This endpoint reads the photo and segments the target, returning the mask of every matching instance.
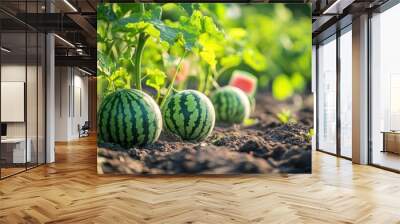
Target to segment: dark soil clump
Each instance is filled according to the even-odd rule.
[[[258,123],[246,127],[238,125],[230,126],[222,125],[215,128],[212,135],[204,141],[200,143],[182,142],[176,137],[164,132],[157,142],[144,148],[123,149],[111,144],[100,145],[98,151],[99,169],[104,173],[145,174],[230,174],[253,173],[311,173],[311,147],[309,131],[312,127],[313,119],[313,109],[312,97],[306,97],[296,96],[287,102],[279,103],[267,94],[260,94],[257,98],[257,106],[252,118],[257,119]],[[276,118],[276,114],[284,108],[290,109],[297,119],[297,123],[287,124],[280,124]]]

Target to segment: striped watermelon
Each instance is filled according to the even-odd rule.
[[[244,120],[249,117],[251,108],[248,96],[240,89],[232,86],[226,86],[219,89],[212,95],[211,99],[214,105],[216,114],[216,120],[219,122],[227,123],[231,124],[236,123],[236,124],[243,123]]]
[[[215,115],[214,108],[210,100],[203,94],[194,90],[184,90],[169,97],[162,109],[162,111],[164,126],[168,131],[179,136],[184,140],[195,141],[200,141],[205,139],[213,130],[215,122]]]
[[[130,148],[134,146],[139,146],[155,142],[159,137],[162,127],[162,120],[161,113],[157,104],[150,96],[143,92],[138,90],[131,90],[125,89],[123,90],[119,90],[105,97],[99,109],[98,116],[98,138],[100,143],[112,143],[117,144],[125,148]]]

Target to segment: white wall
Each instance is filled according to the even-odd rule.
[[[33,73],[36,78],[36,66],[29,66],[25,67],[25,65],[13,64],[5,64],[1,66],[1,75],[2,73],[1,81],[8,82],[6,81],[13,82],[26,82],[25,78],[26,74],[26,68],[28,73],[27,102],[27,110],[28,129],[32,128],[32,129],[36,130],[36,124],[37,118],[36,109],[37,105],[36,88],[36,84],[37,80],[30,77]],[[7,133],[9,137],[25,137],[25,122],[7,122]],[[2,110],[7,110],[7,108],[2,108]],[[28,133],[28,137],[30,137],[29,132]]]
[[[56,67],[56,76],[55,107],[55,141],[68,141],[76,139],[79,137],[78,129],[78,125],[83,125],[88,119],[88,78],[84,76],[84,74],[75,68],[69,67]]]
[[[26,69],[25,64],[23,65],[13,64],[10,64],[6,65],[2,65],[1,68],[1,81],[14,81],[25,82]],[[7,137],[25,137],[25,122],[9,122],[11,123],[7,123]],[[8,108],[1,108],[1,110],[5,110]]]
[[[69,103],[68,105],[69,97],[69,89],[70,78],[68,74],[68,67],[56,67],[55,70],[55,141],[64,141],[68,140],[69,126],[68,122],[69,112]]]

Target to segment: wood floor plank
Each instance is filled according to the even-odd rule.
[[[400,175],[372,167],[355,165],[348,161],[318,152],[313,152],[313,175],[252,175],[221,177],[206,176],[190,177],[160,177],[102,176],[96,174],[96,138],[91,137],[66,144],[56,144],[56,163],[40,167],[4,180],[0,181],[0,223],[158,223],[367,223],[400,223]]]

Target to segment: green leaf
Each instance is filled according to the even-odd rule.
[[[297,72],[293,74],[291,78],[291,83],[293,87],[296,91],[303,91],[305,87],[305,80],[304,76],[303,76],[299,73]]]
[[[226,67],[227,68],[236,66],[240,64],[241,62],[241,57],[238,55],[228,55],[228,56],[221,58],[220,63],[222,67]]]
[[[313,128],[309,129],[309,130],[304,136],[307,142],[311,142],[312,140],[312,138],[315,134],[315,132]]]
[[[110,58],[106,55],[100,52],[98,52],[98,60],[97,67],[99,71],[109,76],[115,69],[115,65]]]
[[[182,34],[178,34],[178,36],[176,40],[170,48],[170,54],[176,57],[178,57],[184,54],[185,50],[185,46],[184,48],[185,42]]]
[[[197,10],[193,12],[190,18],[189,23],[192,27],[193,27],[199,32],[201,32],[202,28],[202,20],[203,16],[201,12]]]
[[[238,27],[229,29],[228,34],[229,36],[235,40],[242,40],[245,36],[246,38],[247,33],[245,29],[241,28],[236,28]]]
[[[201,51],[200,53],[200,57],[209,65],[214,69],[216,65],[216,62],[215,55],[214,51],[210,50],[206,50],[208,51]]]
[[[196,42],[196,35],[192,33],[187,32],[187,31],[180,28],[171,27],[166,25],[161,21],[152,21],[152,23],[155,27],[159,29],[160,33],[160,38],[164,41],[165,41],[170,45],[174,45],[177,41],[181,41],[185,50],[190,51],[194,46]]]
[[[158,91],[164,86],[166,78],[167,78],[164,72],[156,68],[155,69],[151,69],[147,68],[145,73],[146,75],[146,85],[153,88]]]
[[[266,69],[267,67],[267,60],[257,49],[247,47],[243,52],[243,58],[244,62],[252,68],[257,71],[262,71]]]
[[[280,111],[282,112],[277,113],[276,116],[281,123],[283,124],[292,123],[296,123],[296,120],[293,115],[291,110],[287,109],[283,109],[283,110]]]
[[[151,18],[154,19],[161,20],[162,12],[162,6],[161,8],[160,4],[145,4],[145,6],[147,13],[149,10],[151,14]]]
[[[145,33],[152,37],[158,38],[160,36],[160,32],[159,30],[155,28],[153,24],[148,22],[144,22],[140,21],[142,22],[132,23],[128,23],[126,26],[126,28],[130,29],[135,33]]]
[[[180,3],[179,6],[185,10],[189,16],[192,15],[192,14],[194,11],[199,9],[199,3]]]
[[[204,31],[207,33],[214,35],[220,32],[216,25],[215,24],[212,18],[207,16],[204,16],[203,21],[204,27]]]
[[[201,46],[203,51],[213,51],[217,56],[223,55],[225,46],[222,44],[225,43],[221,40],[215,38],[211,35],[207,33],[203,33],[199,35],[198,40],[199,45]]]
[[[112,4],[99,4],[97,11],[97,19],[100,20],[108,21],[112,21],[118,18],[117,17],[117,16],[112,9]]]
[[[286,75],[279,75],[274,79],[272,87],[273,96],[278,100],[284,100],[293,95],[293,88],[289,79]]]
[[[115,81],[114,84],[117,89],[120,89],[125,87],[126,83],[122,80],[119,79]]]
[[[251,118],[246,118],[243,123],[244,126],[246,127],[254,125],[258,123],[259,121],[257,119]]]
[[[111,85],[108,86],[112,87],[112,85],[116,89],[126,88],[126,89],[130,88],[131,75],[129,74],[125,68],[121,67],[119,68],[109,76],[109,80]]]

